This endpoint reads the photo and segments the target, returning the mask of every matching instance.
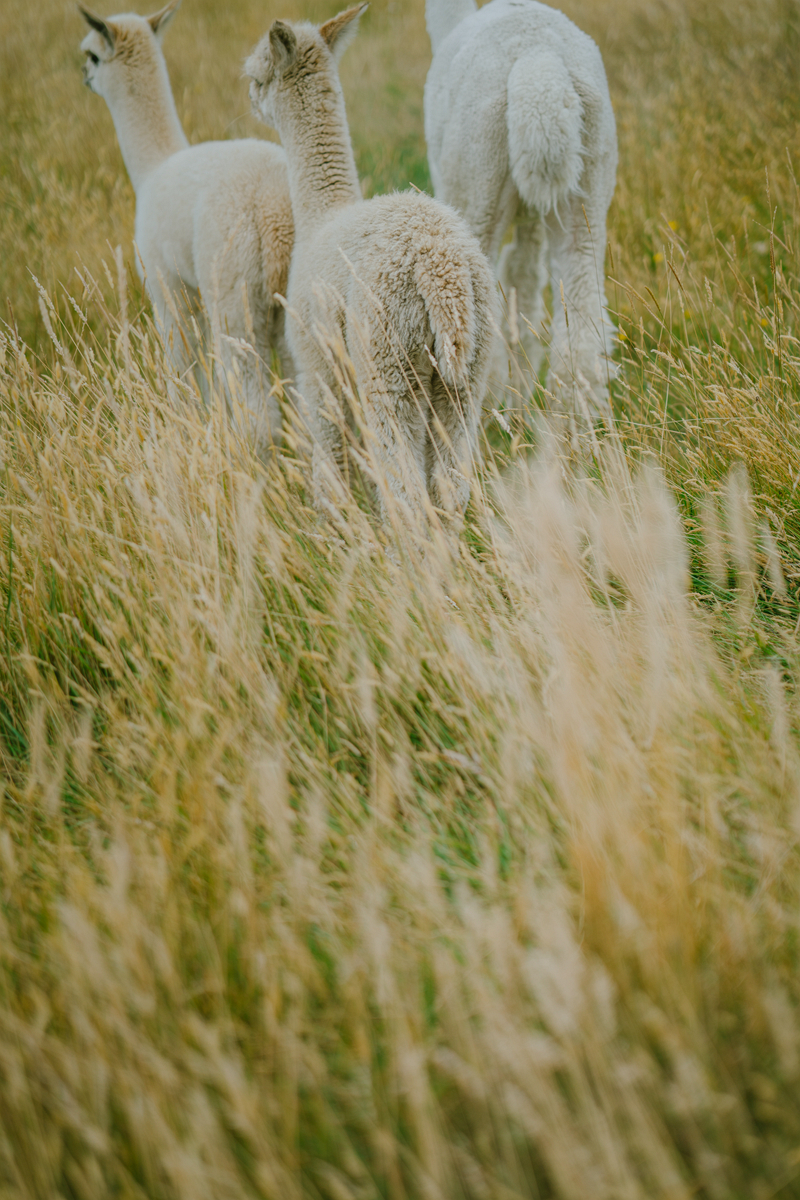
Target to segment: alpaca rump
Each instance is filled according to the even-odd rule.
[[[287,337],[297,370],[297,386],[314,440],[313,483],[317,504],[328,507],[331,484],[346,464],[343,425],[328,413],[330,396],[342,398],[342,379],[330,352],[337,335],[349,359],[371,448],[393,497],[405,509],[421,514],[429,503],[453,516],[461,515],[469,497],[469,467],[478,454],[477,434],[497,321],[493,280],[489,264],[465,223],[452,209],[416,192],[362,200],[336,65],[366,5],[358,5],[322,25],[276,22],[246,63],[254,111],[277,128],[286,152],[296,231],[295,250],[289,278]]]
[[[281,414],[271,388],[270,358],[275,350],[289,367],[283,332],[285,316],[274,295],[285,293],[293,241],[293,226],[285,157],[280,147],[254,138],[189,146],[177,116],[160,41],[181,0],[174,1],[149,18],[126,14],[105,19],[80,9],[91,30],[83,42],[85,83],[108,102],[123,156],[136,196],[135,235],[139,265],[176,369],[182,373],[194,368],[201,390],[207,395],[209,378],[197,365],[210,351],[221,368],[216,379],[229,402],[236,400],[244,428],[263,454],[280,434]]]
[[[372,436],[371,447],[395,499],[411,509],[423,508],[425,491],[436,508],[454,513],[463,511],[469,497],[468,473],[477,453],[477,434],[496,321],[493,280],[477,243],[468,237],[465,248],[472,252],[454,260],[448,250],[449,236],[462,224],[454,214],[429,198],[396,194],[358,203],[333,217],[322,238],[301,249],[291,269],[289,339],[298,368],[298,387],[316,445],[315,489],[321,499],[334,460],[341,470],[345,448],[341,427],[326,415],[326,395],[339,393],[336,367],[328,350],[337,331],[347,353],[364,423]],[[373,259],[376,246],[382,251],[378,267]]]
[[[434,194],[463,213],[491,261],[497,263],[497,276],[507,298],[514,292],[521,321],[522,354],[536,373],[542,358],[541,327],[545,315],[543,291],[548,279],[552,286],[553,306],[548,386],[558,400],[591,417],[605,412],[614,329],[607,313],[603,286],[606,216],[614,192],[617,157],[616,130],[603,63],[595,43],[562,14],[534,0],[493,0],[479,10],[472,0],[426,0],[426,14],[434,55],[425,88],[425,125]],[[509,225],[514,235],[500,252]]]

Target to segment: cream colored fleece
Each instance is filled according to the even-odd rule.
[[[83,42],[85,83],[107,101],[136,197],[135,239],[147,288],[178,370],[188,370],[194,361],[213,348],[223,368],[222,384],[229,398],[238,393],[244,402],[244,418],[262,454],[280,434],[281,413],[271,394],[270,356],[274,348],[282,355],[284,372],[292,373],[283,338],[284,315],[274,293],[285,294],[293,239],[293,223],[284,152],[276,145],[255,139],[188,145],[177,115],[159,39],[181,0],[149,18],[126,14],[105,19],[83,12],[92,29]],[[200,345],[195,342],[192,317],[205,334]]]
[[[345,467],[343,427],[325,416],[326,396],[341,395],[329,347],[339,336],[351,360],[371,440],[395,498],[410,510],[423,511],[425,491],[435,506],[455,516],[462,513],[469,495],[468,474],[479,452],[477,433],[497,320],[493,279],[489,264],[463,220],[451,209],[415,191],[361,200],[336,63],[365,5],[356,6],[321,26],[276,22],[246,63],[255,112],[278,129],[286,152],[297,240],[289,280],[287,337],[296,363],[298,387],[315,440],[314,483],[318,502],[325,507],[335,469]]]
[[[434,53],[425,88],[425,124],[431,173],[436,196],[462,212],[493,264],[507,298],[515,288],[519,313],[540,334],[544,314],[542,292],[549,278],[553,294],[549,387],[559,398],[592,416],[607,409],[607,384],[614,329],[606,310],[604,275],[607,211],[614,191],[617,160],[616,129],[603,62],[595,43],[563,14],[536,0],[492,0],[478,10],[473,0],[426,0],[426,14]],[[522,345],[536,372],[541,358],[542,343],[521,321]],[[514,230],[512,241],[499,251],[510,224]]]

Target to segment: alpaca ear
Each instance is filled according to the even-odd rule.
[[[182,0],[171,0],[161,10],[151,15],[146,18],[155,36],[160,39],[180,6]]]
[[[297,51],[297,40],[294,31],[286,23],[276,19],[269,30],[269,37],[273,60],[276,69],[282,72],[293,62]]]
[[[337,64],[357,32],[359,18],[368,8],[368,3],[360,3],[340,13],[319,27],[319,32],[335,59]]]
[[[107,24],[103,19],[97,16],[83,6],[78,4],[79,11],[91,28],[101,34],[106,41],[112,53],[115,48],[115,35],[112,27]]]

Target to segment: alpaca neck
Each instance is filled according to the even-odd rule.
[[[142,69],[119,76],[105,97],[113,118],[124,162],[136,193],[149,175],[161,162],[188,145],[176,110],[164,59],[159,55],[153,61],[145,64]]]
[[[347,121],[344,102],[338,79],[313,74],[300,80],[292,92],[285,97],[278,123],[281,140],[287,156],[288,180],[295,225],[295,235],[298,243],[324,221],[333,210],[347,206],[362,199]]]
[[[477,11],[477,5],[474,0],[426,0],[426,23],[434,54],[445,39],[462,20]]]

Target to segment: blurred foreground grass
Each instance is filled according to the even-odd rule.
[[[568,8],[604,49],[619,122],[622,164],[610,229],[609,292],[623,332],[614,432],[586,459],[540,424],[534,445],[491,422],[489,459],[458,549],[436,540],[425,555],[398,529],[393,551],[356,504],[328,528],[307,508],[297,432],[268,472],[257,466],[224,419],[168,406],[165,363],[131,273],[132,200],[104,104],[78,86],[79,21],[68,7],[9,2],[0,16],[6,136],[0,148],[0,279],[14,311],[0,345],[0,1191],[7,1197],[377,1197],[742,1198],[800,1196],[800,888],[798,315],[800,207],[792,166],[799,130],[797,5],[576,4]],[[420,95],[428,58],[421,5],[375,7],[346,60],[345,81],[355,142],[371,190],[425,180]],[[188,0],[166,43],[177,97],[192,138],[252,132],[237,63],[273,16],[248,3],[229,13]]]

